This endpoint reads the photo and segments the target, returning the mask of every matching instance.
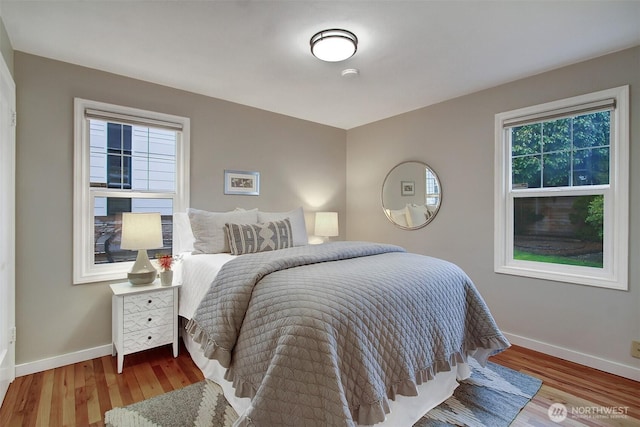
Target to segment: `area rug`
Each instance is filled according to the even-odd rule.
[[[472,376],[461,383],[452,396],[418,421],[413,427],[442,427],[446,426],[491,427],[508,427],[521,410],[537,392],[542,384],[540,380],[490,362],[484,369],[471,358]],[[220,387],[212,381],[204,380],[198,383],[122,408],[115,408],[105,413],[106,427],[187,427],[194,426],[231,427],[238,416],[225,399]]]

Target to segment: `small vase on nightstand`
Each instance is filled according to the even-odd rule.
[[[160,271],[161,286],[170,286],[172,285],[173,277],[173,271],[171,270]]]

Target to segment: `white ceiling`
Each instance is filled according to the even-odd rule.
[[[105,0],[65,1],[0,0],[0,9],[13,49],[198,93],[344,129],[348,129],[493,86],[640,44],[640,1],[540,1],[249,1],[181,1],[109,1]],[[344,27],[359,37],[358,53],[343,63],[324,63],[310,55],[309,38],[319,30]],[[360,76],[353,78],[340,77],[344,68],[359,68]]]

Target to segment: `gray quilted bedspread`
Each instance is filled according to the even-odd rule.
[[[448,370],[472,354],[483,365],[488,355],[509,346],[472,282],[460,268],[446,261],[406,252],[397,246],[356,242],[336,242],[240,256],[223,266],[186,329],[201,346],[207,358],[216,358],[227,369],[226,378],[233,382],[238,396],[252,398],[251,408],[241,417],[240,426],[349,426],[382,422],[388,412],[388,399],[394,399],[396,394],[411,396],[417,395],[416,385],[433,378],[436,373]]]

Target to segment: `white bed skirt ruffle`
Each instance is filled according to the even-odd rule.
[[[410,397],[397,395],[395,400],[390,402],[390,412],[383,423],[378,423],[375,427],[411,427],[426,413],[450,397],[461,381],[469,377],[471,372],[469,365],[465,363],[457,363],[456,368],[448,372],[440,372],[431,380],[417,386],[418,396]],[[220,385],[226,398],[237,413],[241,416],[250,406],[251,402],[250,398],[241,398],[236,396],[232,383],[224,379],[226,369],[216,361],[205,357],[200,347],[185,331],[184,326],[187,322],[182,318],[183,323],[180,329],[186,347],[195,363],[203,373],[204,376]]]

